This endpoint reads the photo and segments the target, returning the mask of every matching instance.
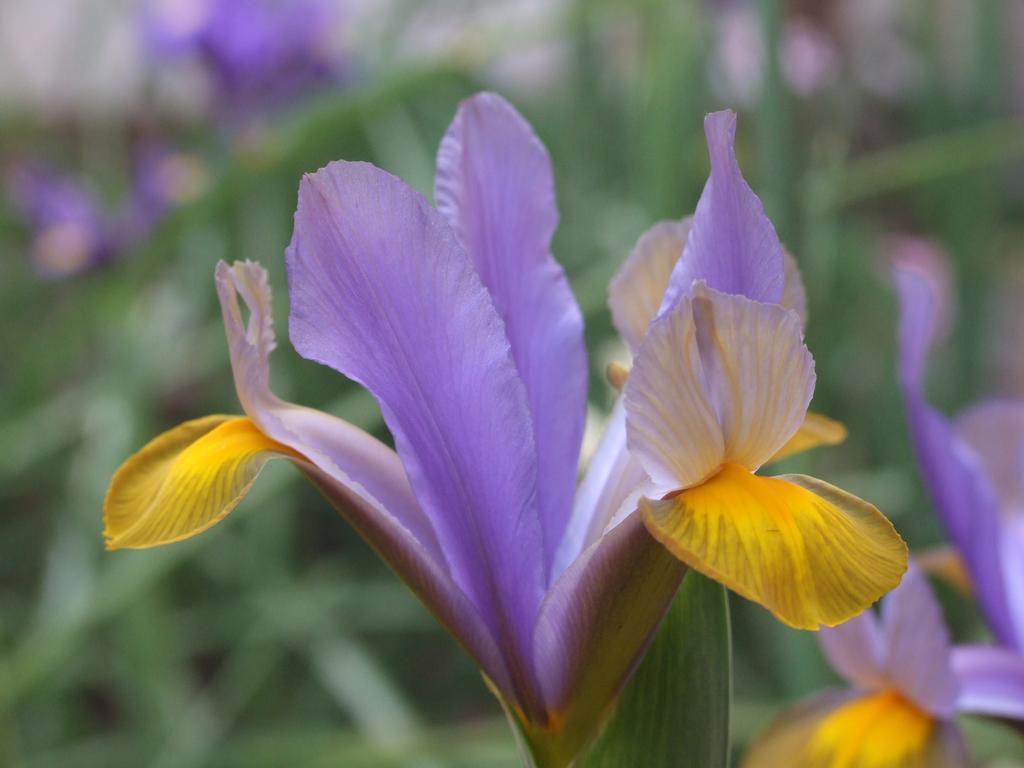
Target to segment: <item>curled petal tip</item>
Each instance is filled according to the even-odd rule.
[[[735,112],[730,109],[710,113],[705,116],[704,123],[705,134],[709,149],[712,166],[716,165],[719,160],[727,160],[733,157],[733,147],[735,140],[737,117]]]

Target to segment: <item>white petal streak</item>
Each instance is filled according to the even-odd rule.
[[[577,491],[571,519],[556,555],[553,572],[553,580],[557,578],[583,551],[600,537],[625,499],[647,480],[647,476],[634,456],[627,450],[624,400],[620,397],[609,417],[598,448],[590,462]]]

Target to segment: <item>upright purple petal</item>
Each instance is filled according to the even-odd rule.
[[[506,327],[515,363],[526,388],[537,451],[537,503],[542,527],[546,564],[549,570],[572,507],[578,460],[585,419],[588,376],[582,317],[565,274],[553,257],[549,246],[558,222],[553,174],[548,153],[527,122],[502,97],[484,92],[463,102],[439,149],[436,185],[437,204],[472,259]]]
[[[442,216],[404,182],[368,164],[335,162],[302,180],[292,242],[286,254],[291,301],[290,336],[301,355],[332,367],[362,384],[376,396],[422,508],[430,518],[454,578],[479,608],[513,665],[517,702],[530,714],[537,711],[529,665],[532,630],[545,587],[542,535],[536,507],[536,458],[525,389],[517,373],[502,323],[471,262]]]
[[[217,268],[216,279],[238,397],[247,416],[268,436],[296,450],[310,461],[296,464],[331,500],[354,529],[362,535],[418,596],[502,690],[511,691],[510,676],[490,630],[461,588],[452,580],[430,524],[415,498],[396,452],[362,430],[328,414],[282,401],[269,388],[269,356],[275,345],[271,313],[270,291],[265,270],[252,261],[229,266],[221,261]],[[248,323],[243,322],[239,294],[250,312]]]
[[[996,491],[1004,516],[1024,514],[1024,400],[992,399],[974,405],[959,414],[956,420],[956,432],[977,454]]]
[[[237,395],[246,414],[268,436],[293,448],[311,459],[329,474],[337,469],[382,505],[406,527],[432,556],[443,564],[444,558],[429,520],[420,508],[397,453],[371,435],[351,424],[322,412],[282,401],[270,389],[269,357],[276,345],[272,319],[270,287],[265,269],[252,262],[241,262],[230,266],[222,262],[217,265],[216,281],[229,348]],[[249,322],[243,323],[239,295],[249,310]]]
[[[710,156],[711,172],[694,214],[692,227],[681,258],[673,271],[661,310],[664,311],[675,303],[679,296],[689,292],[695,280],[704,280],[712,289],[768,303],[779,303],[784,296],[785,270],[782,246],[761,202],[742,176],[734,151],[736,115],[729,110],[706,115],[705,130]]]
[[[961,646],[953,649],[952,662],[954,670],[960,681],[960,692],[957,707],[960,711],[1019,720],[1024,720],[1024,655],[1006,649],[982,646]]]
[[[920,707],[936,716],[948,719],[954,714],[959,687],[950,665],[950,636],[938,603],[924,575],[911,563],[899,587],[884,598],[882,605],[882,627],[886,645],[888,674],[892,680],[897,681],[900,691]]]
[[[885,664],[885,646],[878,620],[870,609],[836,627],[823,627],[818,634],[819,643],[831,667],[850,684],[863,690],[874,690],[885,686],[886,673]]]
[[[1002,643],[1016,644],[1016,634],[1009,612],[1000,561],[1000,528],[998,499],[975,452],[959,438],[945,417],[927,403],[923,390],[923,379],[928,354],[944,312],[943,281],[937,264],[919,260],[902,260],[894,264],[894,277],[900,305],[899,348],[899,373],[912,441],[925,487],[950,538],[963,558],[990,626]]]

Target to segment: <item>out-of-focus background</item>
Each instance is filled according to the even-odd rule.
[[[818,361],[816,408],[850,425],[847,444],[794,459],[789,464],[849,488],[883,508],[916,550],[942,542],[913,464],[895,382],[895,307],[885,265],[895,251],[937,249],[952,260],[959,308],[949,339],[933,362],[932,399],[949,412],[987,394],[1024,396],[1024,2],[1020,0],[768,0],[762,2],[695,0],[424,0],[4,0],[0,7],[0,733],[0,765],[26,768],[244,766],[516,766],[516,755],[501,713],[473,667],[403,585],[290,467],[271,465],[230,520],[197,539],[155,551],[104,553],[101,535],[102,495],[117,464],[152,436],[188,417],[238,411],[211,277],[217,259],[255,259],[271,270],[281,345],[272,360],[278,393],[384,434],[373,400],[339,375],[299,358],[287,342],[283,262],[300,175],[336,158],[365,159],[396,173],[429,195],[436,147],[460,99],[483,87],[501,91],[530,119],[553,156],[562,220],[554,245],[586,316],[594,429],[611,406],[603,366],[625,356],[605,309],[606,284],[640,233],[656,220],[691,212],[707,173],[701,116],[723,106],[738,110],[740,163],[803,270],[810,300],[809,344]],[[786,703],[833,681],[811,635],[790,630],[734,597],[736,751]],[[1006,727],[965,720],[973,751],[984,766],[1024,765],[1024,739]],[[985,637],[970,602],[939,586],[957,640]]]

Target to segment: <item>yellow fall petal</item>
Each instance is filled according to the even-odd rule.
[[[953,725],[938,722],[895,690],[885,690],[855,697],[833,693],[825,693],[801,703],[780,715],[749,747],[742,762],[742,768],[941,768],[960,768],[969,764],[949,732]]]
[[[817,727],[807,747],[807,761],[809,765],[833,768],[931,768],[926,760],[935,723],[932,718],[895,691],[885,691],[853,700],[828,715]]]
[[[299,454],[265,436],[248,418],[216,415],[186,422],[158,436],[125,462],[114,475],[104,503],[105,536],[107,549],[145,548],[182,540],[204,531],[224,518],[246,494],[267,461],[276,457],[302,458]]]
[[[780,450],[770,458],[768,463],[774,462],[795,454],[820,446],[841,444],[846,438],[848,433],[846,427],[842,423],[820,414],[812,412],[808,412],[802,424],[798,430]]]
[[[825,482],[804,476],[758,477],[739,465],[727,464],[708,481],[659,500],[641,499],[640,506],[649,532],[683,562],[770,610],[778,619],[795,628],[817,630],[822,625],[833,626],[852,618],[898,585],[908,563],[908,549],[889,521],[873,506]]]

